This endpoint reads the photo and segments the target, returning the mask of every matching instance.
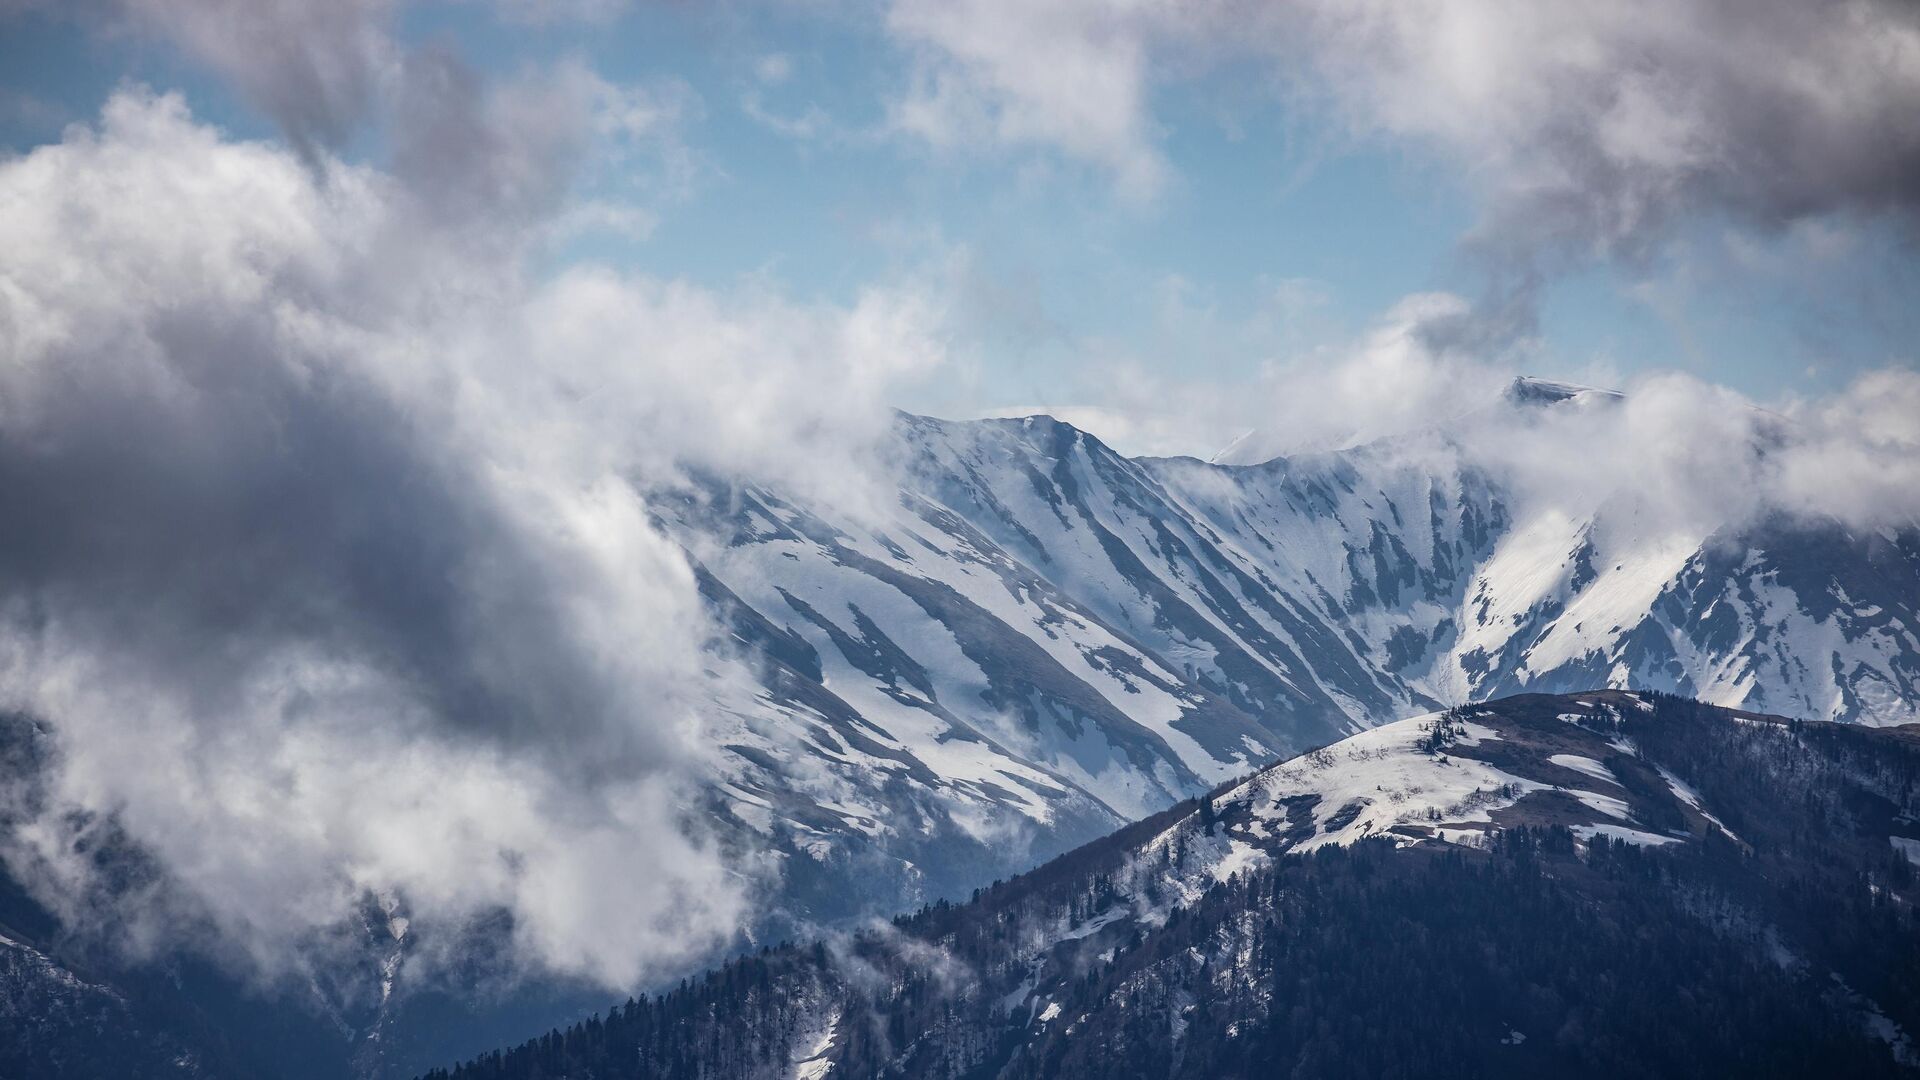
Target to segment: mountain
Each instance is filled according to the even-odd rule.
[[[901,414],[881,455],[894,467],[881,492],[856,499],[702,474],[645,490],[656,524],[683,547],[721,634],[708,651],[715,677],[700,720],[713,752],[697,787],[716,842],[764,871],[754,920],[728,948],[736,953],[956,897],[1157,814],[1274,760],[1456,705],[1512,694],[1607,687],[1679,693],[1718,705],[1870,726],[1920,721],[1920,527],[1857,532],[1837,521],[1781,516],[1715,526],[1672,526],[1625,489],[1577,512],[1528,500],[1463,450],[1458,421],[1347,448],[1238,465],[1123,456],[1090,434],[1046,417],[959,423]],[[366,917],[339,931],[354,960],[265,1000],[186,952],[124,963],[93,955],[51,914],[0,921],[29,974],[41,958],[80,983],[113,988],[138,1016],[193,971],[189,1029],[240,1029],[235,1017],[270,1015],[297,1031],[253,1048],[299,1045],[310,1075],[399,1076],[494,1045],[503,1031],[541,1028],[585,1009],[601,989],[514,968],[505,913],[449,945],[407,932],[405,896],[369,897]],[[1524,380],[1484,407],[1489,416],[1617,406],[1611,392]],[[458,980],[417,981],[408,957],[424,947],[464,958]],[[33,996],[67,991],[23,976],[10,994],[31,1015]],[[32,767],[15,763],[8,785],[25,786]],[[210,1076],[221,1053],[193,1057]]]
[[[1266,768],[973,896],[817,944],[763,950],[668,992],[429,1076],[429,1080],[527,1080],[550,1077],[1083,1077],[1683,1075],[1830,1076],[1909,1075],[1920,1063],[1909,1035],[1920,1023],[1920,728],[1878,730],[1720,709],[1672,696],[1611,692],[1520,696],[1396,722]]]
[[[1342,450],[1236,466],[1121,456],[1092,435],[1046,417],[957,423],[901,415],[888,457],[898,464],[899,489],[855,513],[768,488],[707,479],[652,493],[660,524],[684,546],[731,637],[730,660],[754,691],[716,702],[708,719],[718,746],[713,812],[751,843],[786,853],[774,934],[957,894],[1198,793],[1262,762],[1419,713],[1502,695],[1607,686],[1679,693],[1722,705],[1869,725],[1920,721],[1920,528],[1862,533],[1831,520],[1776,516],[1716,526],[1676,526],[1654,515],[1633,490],[1614,492],[1583,512],[1532,504],[1474,463],[1448,425]],[[1522,379],[1486,409],[1512,411],[1617,406],[1613,392]]]

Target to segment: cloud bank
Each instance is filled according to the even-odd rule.
[[[1624,379],[1601,363],[1564,372],[1540,344],[1526,341],[1494,350],[1458,330],[1475,312],[1467,299],[1445,292],[1404,297],[1357,336],[1297,350],[1280,349],[1248,379],[1191,378],[1126,359],[1099,369],[1099,386],[1073,405],[996,409],[996,416],[1048,412],[1091,431],[1125,454],[1198,456],[1232,466],[1372,444],[1444,474],[1466,466],[1492,475],[1525,512],[1548,508],[1584,520],[1608,505],[1630,502],[1643,525],[1704,537],[1723,527],[1738,530],[1777,515],[1834,521],[1857,530],[1920,528],[1920,373],[1904,366],[1869,370],[1833,393],[1761,401],[1680,371],[1655,369]],[[1570,379],[1595,391],[1552,405],[1514,398],[1511,385],[1527,375]]]
[[[595,95],[572,94],[564,77],[423,101],[462,111],[430,126],[447,144],[401,152],[391,172],[229,138],[193,119],[179,98],[126,90],[109,101],[98,124],[0,166],[0,705],[48,722],[59,753],[46,805],[6,850],[7,861],[71,916],[123,925],[137,945],[197,919],[268,971],[282,968],[370,896],[397,894],[422,932],[506,909],[527,962],[621,986],[702,954],[742,925],[755,867],[728,863],[703,829],[690,794],[705,769],[700,711],[725,673],[684,555],[651,525],[640,487],[695,466],[853,497],[884,470],[862,457],[889,422],[884,402],[897,379],[941,360],[940,311],[914,291],[872,291],[847,308],[798,306],[752,289],[727,294],[585,266],[540,282],[522,269],[543,250],[567,163],[551,141],[592,138]],[[111,828],[152,854],[167,876],[139,910],[86,911],[103,898],[82,852]]]
[[[1514,399],[1508,389],[1536,356],[1524,351],[1487,355],[1454,344],[1447,325],[1471,308],[1463,298],[1434,293],[1404,300],[1359,339],[1295,361],[1269,366],[1253,387],[1190,386],[1182,390],[1200,415],[1235,418],[1249,433],[1219,456],[1227,464],[1252,464],[1279,456],[1374,443],[1442,470],[1471,466],[1496,478],[1526,512],[1549,507],[1583,519],[1607,504],[1630,500],[1644,525],[1703,537],[1723,527],[1738,530],[1776,515],[1836,521],[1859,530],[1920,529],[1920,372],[1896,367],[1866,372],[1832,395],[1758,403],[1735,391],[1678,371],[1650,371],[1625,381],[1615,395],[1607,372],[1588,373],[1601,390],[1550,405]]]
[[[1457,162],[1483,194],[1487,213],[1472,242],[1507,259],[1645,257],[1655,245],[1704,214],[1770,230],[1831,214],[1889,214],[1911,229],[1920,208],[1920,10],[1899,1],[1858,0],[1535,5],[1502,0],[1444,5],[1378,3],[1313,5],[1304,25],[1314,67],[1340,111],[1360,130],[1426,142]]]

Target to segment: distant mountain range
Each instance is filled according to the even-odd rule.
[[[699,788],[724,846],[771,856],[778,869],[738,947],[810,935],[970,891],[1158,813],[1277,759],[1445,708],[1520,693],[1614,688],[1672,692],[1729,707],[1875,727],[1920,719],[1920,528],[1856,532],[1832,520],[1780,517],[1685,532],[1650,520],[1629,490],[1584,512],[1532,507],[1461,451],[1449,424],[1344,449],[1233,465],[1257,446],[1247,441],[1220,462],[1123,457],[1089,434],[1049,418],[956,422],[900,415],[888,448],[900,486],[856,508],[712,475],[646,492],[658,524],[684,547],[726,640],[713,643],[714,695],[702,718],[716,752]],[[335,993],[320,979],[301,1007],[325,1020],[311,1032],[310,1075],[406,1073],[495,1043],[516,1025],[545,1024],[593,999],[592,989],[534,981],[479,1003],[409,981],[403,896],[348,931],[364,943],[358,994]],[[16,915],[0,908],[0,961],[23,1016],[41,991],[106,1016],[133,999],[66,966],[71,939],[20,899]],[[1609,392],[1522,379],[1486,409],[1608,408]],[[485,932],[464,947],[491,979]],[[174,1044],[157,1035],[151,1053],[171,1060]]]
[[[1722,705],[1842,722],[1893,724],[1920,720],[1920,528],[1858,534],[1833,521],[1785,518],[1686,531],[1650,519],[1631,491],[1603,499],[1587,514],[1529,507],[1462,451],[1448,425],[1348,449],[1241,466],[1120,456],[1092,435],[1046,417],[955,423],[902,415],[895,438],[903,481],[895,503],[854,516],[769,490],[716,481],[654,496],[656,513],[694,558],[760,695],[717,704],[710,722],[724,755],[714,812],[790,856],[790,910],[803,919],[828,920],[949,895],[1156,811],[1265,761],[1428,710],[1515,693],[1613,687],[1671,691]],[[1486,409],[1516,412],[1617,403],[1608,391],[1521,379]]]

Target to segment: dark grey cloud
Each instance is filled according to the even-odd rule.
[[[510,278],[470,270],[437,229],[405,217],[416,201],[391,178],[330,162],[327,182],[271,146],[224,143],[169,98],[117,97],[102,127],[1,167],[0,352],[0,690],[8,706],[51,724],[64,767],[45,821],[8,839],[53,860],[66,822],[112,814],[222,929],[277,963],[290,962],[289,945],[375,890],[400,890],[431,923],[497,904],[522,918],[534,958],[596,974],[622,974],[730,931],[739,889],[677,820],[672,794],[700,757],[689,726],[707,631],[684,560],[648,526],[637,493],[538,429],[554,402],[535,379],[504,389],[474,340],[512,327]],[[660,928],[635,933],[614,966],[593,966],[564,905],[572,853],[612,838],[673,867],[636,894],[706,915],[679,944]],[[633,889],[613,866],[590,887]],[[504,422],[509,402],[529,428]]]
[[[279,124],[295,147],[311,161],[318,149],[340,146],[377,105],[382,85],[395,74],[399,55],[389,35],[396,0],[163,0],[117,0],[125,16],[141,31],[165,37],[221,75]]]
[[[179,98],[128,90],[109,101],[100,124],[0,166],[0,708],[43,719],[60,753],[42,814],[5,835],[0,854],[52,903],[84,918],[92,892],[74,832],[108,820],[150,855],[171,885],[114,914],[115,926],[173,925],[180,906],[268,968],[289,963],[372,894],[401,896],[424,934],[503,908],[528,961],[621,984],[697,954],[736,929],[756,866],[721,858],[686,807],[709,772],[714,701],[756,701],[749,674],[719,650],[684,553],[653,526],[640,488],[689,464],[857,500],[892,374],[939,358],[934,309],[914,295],[873,292],[846,309],[797,307],[765,295],[728,296],[588,267],[536,283],[523,267],[543,253],[557,183],[549,133],[589,131],[605,84],[568,73],[446,98],[425,174],[303,159],[276,144],[235,142],[192,120]],[[433,169],[456,159],[481,177],[431,208]]]
[[[1353,122],[1364,130],[1429,141],[1456,159],[1485,192],[1489,214],[1474,240],[1520,257],[1557,249],[1572,256],[1643,257],[1677,226],[1702,213],[1770,229],[1829,214],[1892,214],[1912,226],[1920,201],[1920,10],[1898,0],[1759,1],[1691,0],[1676,4],[1576,5],[1467,4],[1438,7],[1392,4],[1324,7],[1310,21],[1314,63]]]
[[[592,139],[593,89],[600,83],[578,67],[526,76],[499,89],[493,88],[457,54],[441,46],[429,46],[413,52],[404,61],[394,97],[390,137],[393,147],[392,174],[417,195],[420,214],[431,221],[461,223],[487,219],[516,235],[530,222],[546,219],[558,211],[582,165]]]
[[[1769,229],[1832,214],[1894,215],[1910,227],[1920,206],[1920,8],[1904,0],[1642,0],[1605,4],[1477,0],[1439,5],[1382,0],[1106,4],[1092,0],[1035,5],[989,0],[945,4],[894,0],[887,25],[910,56],[913,76],[896,109],[902,131],[940,143],[1046,144],[1112,170],[1122,189],[1137,189],[1142,163],[1164,169],[1153,102],[1163,84],[1250,61],[1268,67],[1291,107],[1332,116],[1356,134],[1424,145],[1460,167],[1484,201],[1485,217],[1472,242],[1485,255],[1554,267],[1572,259],[1643,258],[1676,228],[1704,214]],[[1528,282],[1522,276],[1502,290],[1521,297]]]

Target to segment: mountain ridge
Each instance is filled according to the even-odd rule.
[[[755,916],[723,955],[884,917],[1023,871],[1281,758],[1414,717],[1496,696],[1604,687],[1682,692],[1757,711],[1886,723],[1920,715],[1920,529],[1860,532],[1833,521],[1773,517],[1704,534],[1653,532],[1632,498],[1608,500],[1584,515],[1530,506],[1462,454],[1444,430],[1245,466],[1123,456],[1094,436],[1051,418],[957,422],[900,414],[885,455],[897,468],[891,498],[852,510],[816,495],[702,474],[643,492],[658,527],[682,546],[714,624],[712,696],[700,708],[707,754],[687,814],[726,856],[755,869]],[[510,953],[511,919],[389,933],[390,911],[352,929],[352,970],[296,995],[335,1028],[359,1076],[396,1076],[479,1050],[502,1025],[573,1014],[596,993],[565,976],[520,971]],[[411,965],[422,945],[473,957],[460,979],[521,987],[494,1000],[462,999]]]
[[[1913,855],[1920,727],[1878,730],[1724,710],[1669,696],[1608,692],[1510,697],[1377,729],[1272,766],[1003,883],[836,942],[763,951],[668,994],[428,1076],[428,1080],[516,1080],[533,1076],[706,1075],[827,1077],[1373,1075],[1689,1074],[1706,1062],[1772,1075],[1903,1075],[1920,1063],[1908,1034],[1920,1020],[1920,989],[1905,958],[1920,956]],[[1380,990],[1416,988],[1432,997],[1378,998]]]
[[[763,626],[743,639],[802,645],[847,710],[898,765],[875,766],[928,782],[927,820],[958,810],[1047,834],[1052,803],[1081,805],[1110,825],[1198,791],[1256,761],[1447,704],[1518,692],[1610,685],[1702,694],[1715,702],[1843,719],[1911,719],[1920,675],[1920,531],[1858,536],[1835,524],[1776,518],[1712,535],[1643,536],[1631,503],[1605,504],[1594,518],[1518,510],[1491,477],[1464,463],[1440,472],[1401,441],[1226,469],[1186,459],[1128,459],[1070,424],[1044,417],[958,423],[902,414],[898,434],[904,477],[898,513],[878,523],[854,521],[762,491],[717,487],[698,499],[732,524],[668,515],[668,528]],[[857,790],[860,767],[848,754],[837,766]],[[755,790],[780,787],[780,777],[763,773]]]

